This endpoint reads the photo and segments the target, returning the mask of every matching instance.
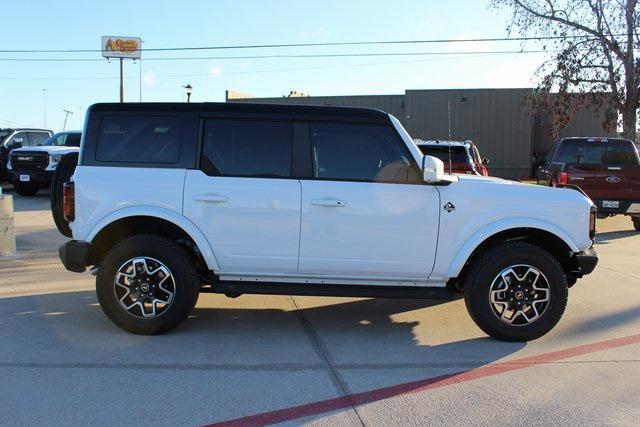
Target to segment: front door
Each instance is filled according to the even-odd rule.
[[[438,235],[439,211],[439,195],[436,187],[420,183],[418,168],[406,147],[391,127],[380,125],[311,123],[310,129],[313,163],[313,179],[302,181],[302,213],[299,273],[307,275],[323,275],[340,278],[369,278],[426,280],[433,268]]]
[[[184,215],[192,221],[203,231],[212,247],[223,274],[241,274],[260,275],[296,273],[298,259],[301,191],[299,181],[291,178],[293,126],[289,121],[233,119],[215,118],[205,121],[203,149],[200,170],[189,170],[186,175],[184,197]]]

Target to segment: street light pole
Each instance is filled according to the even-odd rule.
[[[64,114],[65,112],[65,117],[63,126],[63,130],[66,130],[66,126],[68,117],[70,114],[74,114],[73,112],[65,109],[63,109]]]
[[[190,99],[193,89],[193,87],[189,84],[186,85],[182,87],[185,89],[187,97],[187,103],[191,102],[190,101]]]
[[[45,88],[42,89],[43,95],[43,128],[47,129],[46,128],[46,105],[47,99],[46,95],[47,89]]]

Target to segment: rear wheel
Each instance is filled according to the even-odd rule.
[[[183,247],[171,240],[160,236],[148,235],[141,235],[129,238],[114,246],[106,255],[100,264],[96,281],[97,296],[102,309],[113,322],[126,331],[137,334],[160,334],[173,329],[186,319],[197,301],[199,286],[198,275],[193,261]]]
[[[640,216],[632,216],[632,220],[634,228],[636,231],[640,231]]]
[[[17,194],[21,196],[34,196],[38,191],[38,187],[31,184],[25,184],[20,182],[16,182],[15,184],[14,182],[14,188]]]
[[[558,323],[566,307],[568,292],[567,278],[561,266],[551,254],[537,246],[526,243],[504,243],[488,250],[473,262],[465,283],[465,300],[468,311],[475,322],[486,334],[498,339],[508,341],[529,341],[540,337],[548,332]]]
[[[71,153],[63,157],[58,164],[54,173],[51,185],[51,196],[50,194],[52,216],[57,227],[61,234],[67,237],[72,237],[72,232],[70,228],[69,223],[64,217],[63,212],[63,184],[71,179],[78,162],[78,153]]]

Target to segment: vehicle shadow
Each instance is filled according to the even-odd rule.
[[[623,238],[635,236],[640,234],[640,233],[634,230],[624,230],[622,231],[613,231],[600,233],[596,234],[596,243],[600,244],[602,243],[606,243],[609,241],[615,240]]]
[[[50,209],[50,191],[47,189],[43,189],[33,196],[20,196],[14,191],[12,186],[3,186],[3,194],[13,195],[14,212],[30,212]]]
[[[248,301],[234,300],[226,307],[227,298],[207,295],[205,304],[197,307],[190,318],[173,332],[159,336],[138,336],[126,333],[111,323],[98,307],[94,291],[4,298],[0,300],[0,360],[15,362],[22,360],[54,361],[59,364],[68,361],[99,362],[121,368],[145,354],[154,354],[153,364],[181,365],[186,369],[260,370],[325,370],[324,359],[339,369],[398,369],[435,368],[449,372],[471,369],[496,361],[523,348],[526,343],[505,343],[486,338],[466,339],[428,346],[429,332],[452,327],[450,322],[441,323],[429,317],[429,310],[447,302],[423,300],[381,299],[361,299],[297,309],[288,296],[277,297],[277,308],[262,308],[260,297],[250,296]],[[417,336],[414,329],[419,326],[428,336]],[[403,321],[393,318],[401,314]],[[455,336],[454,330],[447,336]]]
[[[633,307],[624,310],[594,318],[565,330],[564,334],[568,335],[583,334],[591,334],[596,332],[603,331],[626,324],[640,321],[640,307]]]

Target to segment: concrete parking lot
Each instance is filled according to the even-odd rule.
[[[57,259],[57,248],[65,239],[54,229],[47,193],[30,198],[15,197],[18,255],[0,259],[0,425],[78,424],[119,425],[131,424],[198,425],[224,422],[241,425],[274,423],[332,425],[505,424],[594,424],[637,425],[640,415],[640,235],[633,231],[629,218],[619,217],[598,221],[597,248],[602,259],[596,271],[572,288],[566,313],[557,327],[545,337],[530,343],[504,343],[487,338],[468,317],[463,300],[440,302],[420,300],[363,299],[269,296],[242,296],[236,299],[202,294],[192,317],[174,332],[163,336],[146,337],[127,334],[107,320],[97,303],[92,275],[67,273]]]

